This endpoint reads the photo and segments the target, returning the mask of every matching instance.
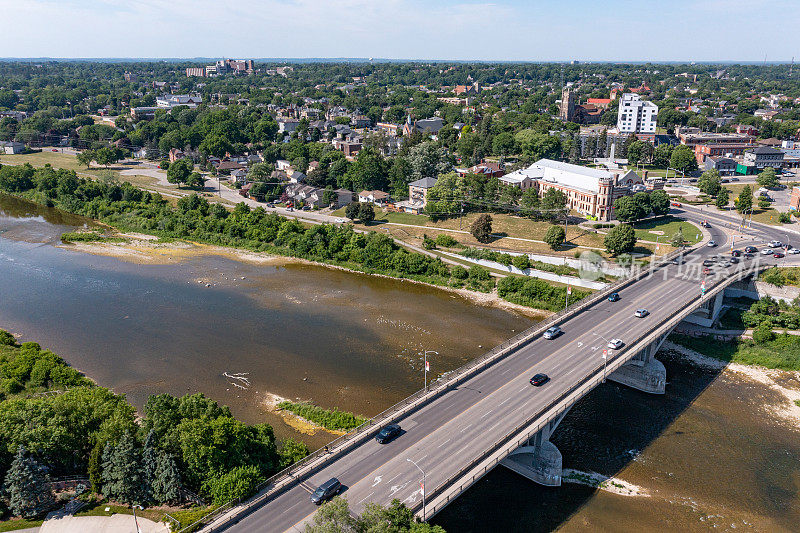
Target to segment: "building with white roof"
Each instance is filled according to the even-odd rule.
[[[642,100],[638,94],[632,93],[624,93],[619,104],[617,127],[620,133],[627,134],[633,133],[636,134],[655,135],[657,122],[658,106],[649,101]]]
[[[568,207],[584,215],[601,220],[611,220],[613,216],[613,203],[617,198],[630,194],[634,185],[643,185],[642,178],[634,179],[630,172],[620,179],[618,174],[605,170],[595,169],[547,159],[541,159],[528,167],[498,178],[502,183],[524,189],[536,187],[540,196],[544,195],[548,189],[553,188],[566,194]]]

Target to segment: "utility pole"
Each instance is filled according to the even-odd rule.
[[[568,301],[569,297],[571,294],[572,290],[571,285],[568,285],[565,298],[565,311],[568,307]]]
[[[424,389],[426,393],[428,389],[427,382],[427,374],[430,369],[430,366],[428,361],[427,356],[430,353],[434,354],[439,355],[439,353],[435,351],[431,350],[426,350],[423,352],[424,358]]]
[[[412,463],[422,474],[422,482],[421,486],[422,496],[422,501],[423,523],[426,519],[425,490],[425,474],[424,470],[420,468],[418,464],[409,458],[407,458],[407,461]]]

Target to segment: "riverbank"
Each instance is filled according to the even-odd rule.
[[[661,349],[671,350],[685,360],[701,368],[731,373],[758,383],[779,394],[785,401],[779,405],[763,405],[763,407],[781,419],[800,427],[800,375],[800,371],[793,371],[770,369],[764,367],[724,361],[704,354],[680,344],[667,340]]]
[[[136,264],[175,264],[194,258],[206,255],[215,255],[254,265],[281,266],[291,264],[313,265],[358,274],[378,277],[427,286],[458,295],[476,304],[520,313],[531,318],[543,319],[553,315],[551,311],[530,307],[505,300],[497,294],[497,288],[488,293],[462,288],[450,287],[407,278],[401,278],[379,273],[368,273],[338,265],[299,258],[183,240],[161,239],[156,236],[133,232],[124,232],[114,231],[110,238],[119,238],[124,240],[82,241],[58,244],[58,247],[90,254],[112,257]],[[196,281],[213,287],[213,281],[200,277]]]

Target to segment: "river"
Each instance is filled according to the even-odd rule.
[[[196,253],[162,264],[146,264],[79,252],[58,246],[60,233],[91,222],[0,194],[0,327],[52,349],[100,384],[125,394],[140,410],[149,394],[201,392],[231,407],[235,415],[248,422],[270,422],[279,436],[301,438],[314,448],[332,437],[325,433],[301,434],[263,406],[267,392],[372,416],[423,385],[419,352],[424,349],[440,352],[431,358],[433,375],[451,370],[533,323],[530,318],[499,309],[476,305],[461,296],[420,285],[296,263],[268,265],[238,261],[221,255]],[[800,441],[797,428],[768,409],[783,399],[757,383],[691,365],[673,353],[659,355],[667,367],[669,380],[666,396],[649,396],[608,382],[577,403],[552,438],[563,454],[565,467],[611,475],[644,488],[649,497],[625,497],[570,483],[558,488],[543,488],[499,467],[432,520],[450,531],[707,531],[797,531],[800,520]],[[228,374],[246,377],[250,385]]]

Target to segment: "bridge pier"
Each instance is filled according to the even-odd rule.
[[[651,394],[665,394],[666,370],[663,364],[654,357],[656,353],[669,334],[669,332],[659,336],[649,345],[638,353],[621,367],[607,377],[608,379],[632,388]]]
[[[527,444],[518,448],[501,461],[500,464],[540,485],[557,487],[561,485],[562,471],[562,456],[559,450],[549,439],[569,410],[567,409],[530,438]]]
[[[704,301],[701,306],[685,318],[684,321],[706,327],[712,327],[718,318],[721,311],[725,293],[724,290],[715,295],[715,296]]]

